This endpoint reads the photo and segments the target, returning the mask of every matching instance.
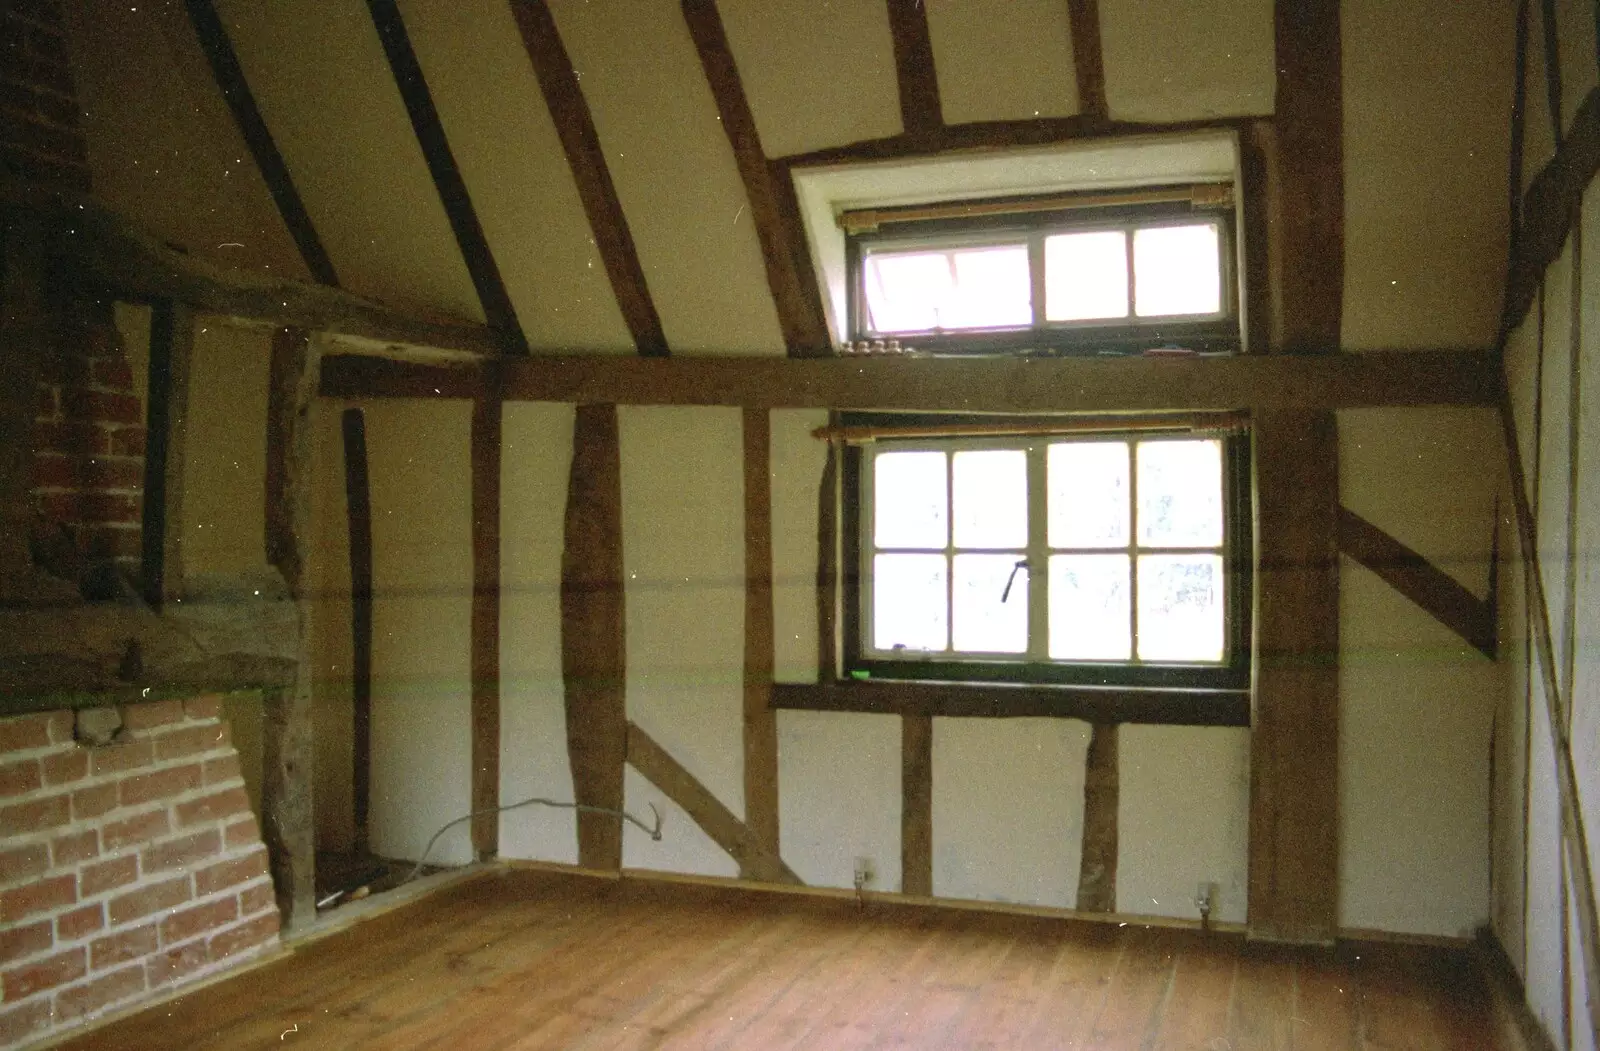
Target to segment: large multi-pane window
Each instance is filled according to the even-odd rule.
[[[882,438],[861,446],[857,463],[858,638],[851,669],[859,675],[1048,680],[1101,684],[1242,685],[1246,667],[1248,527],[1242,436],[1175,431],[1104,434]]]

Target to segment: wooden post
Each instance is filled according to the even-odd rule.
[[[562,658],[568,750],[576,803],[619,810],[624,804],[624,768],[627,756],[625,615],[622,546],[620,453],[616,405],[579,405],[576,410],[565,529],[561,582]],[[621,867],[622,843],[620,819],[609,814],[578,812],[579,863],[585,867],[615,870]]]
[[[373,613],[372,538],[370,483],[364,415],[360,408],[347,408],[342,415],[347,506],[352,619],[352,749],[354,849],[357,855],[365,855],[369,848]]]
[[[499,803],[500,691],[499,633],[500,629],[500,546],[502,430],[503,405],[497,383],[491,380],[485,393],[474,404],[471,429],[473,591],[471,621],[471,748],[472,844],[478,860],[490,860],[498,854],[499,815],[492,811]]]
[[[146,602],[158,610],[182,592],[184,571],[182,555],[185,445],[194,326],[192,313],[187,307],[170,299],[154,304],[150,332],[147,428],[142,535],[142,586]]]
[[[310,538],[311,444],[309,413],[318,391],[319,354],[304,331],[285,328],[274,332],[271,349],[267,430],[266,543],[269,561],[280,570],[297,605],[300,626],[298,670],[293,684],[264,691],[263,736],[262,826],[282,920],[291,931],[315,920],[312,716],[309,629],[304,569]]]
[[[743,414],[745,543],[744,756],[745,823],[763,848],[774,857],[780,854],[776,716],[771,704],[775,659],[773,629],[770,417],[766,409],[746,409]]]
[[[902,893],[915,896],[932,896],[932,718],[927,716],[902,716]]]

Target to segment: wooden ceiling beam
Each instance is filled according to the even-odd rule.
[[[887,0],[887,10],[897,76],[903,129],[910,135],[936,133],[944,124],[926,7],[922,0]]]
[[[1100,19],[1097,0],[1067,0],[1080,114],[1090,122],[1103,122],[1109,118],[1104,69]]]
[[[1495,404],[1499,356],[1490,351],[1442,350],[1310,355],[1257,355],[1208,358],[1035,359],[1015,358],[847,358],[800,360],[767,357],[679,356],[666,360],[598,355],[535,356],[504,363],[504,395],[507,399],[591,404],[694,405],[991,412],[1109,412],[1316,409]],[[475,398],[483,387],[476,368],[409,364],[362,356],[332,356],[324,362],[322,393],[334,397]]]
[[[819,357],[833,353],[826,317],[787,168],[767,161],[715,0],[682,0],[682,10],[745,189],[786,347],[791,357]]]
[[[203,312],[324,333],[366,352],[418,358],[464,357],[475,359],[498,354],[498,343],[489,328],[472,322],[424,320],[333,287],[268,277],[255,272],[225,268],[166,245],[88,196],[0,179],[0,209],[30,211],[43,216],[50,230],[47,250],[75,279],[98,286],[120,299],[142,302],[174,301]]]
[[[527,354],[528,345],[466,186],[449,145],[441,121],[395,0],[367,0],[367,5],[422,152],[488,322],[508,354]]]
[[[667,356],[669,349],[621,203],[609,173],[597,131],[570,58],[545,0],[511,0],[511,9],[546,104],[553,119],[596,244],[621,311],[639,354],[646,356]]]
[[[257,106],[235,52],[212,0],[186,0],[188,16],[210,65],[218,88],[231,109],[237,126],[277,207],[280,216],[296,245],[309,273],[320,284],[339,288],[338,276],[296,189],[286,164]]]

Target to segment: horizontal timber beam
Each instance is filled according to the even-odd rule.
[[[504,363],[504,395],[506,399],[591,404],[678,404],[777,408],[912,409],[928,411],[1035,412],[1349,408],[1495,404],[1499,356],[1489,351],[1394,351],[1345,354],[1103,359],[947,358],[787,359],[771,357],[678,357],[657,359],[594,355],[534,356]],[[333,356],[324,361],[322,394],[334,397],[475,397],[483,384],[477,368],[405,364],[358,356]]]
[[[1250,695],[1244,690],[1048,686],[1013,683],[875,680],[807,684],[775,683],[772,706],[779,709],[852,712],[922,717],[970,717],[993,718],[1048,717],[1081,719],[1099,724],[1144,723],[1225,726],[1250,725]]]
[[[25,210],[44,216],[49,228],[47,251],[74,276],[129,301],[173,301],[199,312],[229,316],[330,335],[335,340],[364,350],[419,358],[484,357],[500,353],[495,337],[487,327],[476,323],[419,319],[336,288],[262,276],[253,272],[226,268],[168,246],[89,196],[23,185],[11,179],[0,179],[0,210]]]

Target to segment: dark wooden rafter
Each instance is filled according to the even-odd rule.
[[[1496,659],[1497,643],[1496,603],[1493,592],[1495,578],[1491,573],[1491,595],[1485,599],[1480,599],[1449,575],[1436,567],[1419,553],[1349,509],[1340,507],[1338,519],[1338,539],[1340,551],[1374,573],[1490,660]]]
[[[367,5],[421,149],[489,325],[499,335],[505,353],[527,354],[528,345],[466,186],[449,145],[444,129],[395,0],[367,0]]]
[[[367,853],[370,841],[371,753],[373,645],[373,555],[370,478],[364,411],[354,407],[343,410],[341,421],[343,445],[351,591],[352,660],[351,665],[352,706],[352,777],[354,849],[359,856]]]
[[[1240,195],[1245,255],[1244,353],[1266,354],[1281,337],[1281,321],[1274,318],[1273,303],[1274,277],[1272,205],[1277,154],[1276,130],[1270,120],[1258,120],[1241,130],[1239,141],[1240,159]]]
[[[1547,112],[1552,126],[1553,141],[1559,149],[1565,133],[1562,117],[1562,104],[1563,86],[1560,56],[1557,5],[1556,0],[1540,0]]]
[[[639,354],[649,356],[667,356],[668,346],[617,192],[612,182],[592,116],[546,0],[511,0],[510,6],[528,56],[561,141],[598,250],[622,314]]]
[[[624,803],[624,766],[627,750],[625,703],[626,657],[622,531],[620,443],[615,404],[581,404],[576,407],[562,558],[561,600],[561,637],[567,743],[576,803],[620,811]],[[588,868],[615,870],[621,867],[621,820],[608,814],[581,811],[577,814],[579,863]]]
[[[1067,0],[1080,114],[1089,122],[1107,121],[1109,115],[1106,93],[1100,19],[1097,0]]]
[[[508,399],[582,404],[671,404],[779,408],[893,409],[1026,413],[1271,410],[1493,404],[1498,392],[1498,356],[1488,351],[1373,351],[1358,354],[1254,355],[1213,358],[985,359],[878,357],[799,360],[752,356],[678,356],[665,360],[613,355],[538,356],[504,362],[504,396]],[[335,397],[471,398],[482,388],[482,372],[476,367],[427,366],[354,355],[332,356],[324,365],[322,394]]]
[[[181,595],[184,575],[183,555],[184,455],[190,388],[190,370],[194,330],[192,313],[183,305],[164,299],[152,307],[149,349],[147,431],[142,518],[142,590],[146,602],[156,609]],[[269,479],[276,468],[271,458],[267,464]]]
[[[313,663],[306,616],[302,615],[298,644],[298,672],[291,684],[264,691],[262,734],[263,768],[261,794],[262,828],[281,916],[291,930],[315,921],[315,826],[313,806],[314,762],[311,670]],[[273,332],[270,352],[266,442],[265,535],[268,562],[280,571],[291,595],[302,608],[309,599],[305,570],[311,539],[312,440],[309,414],[318,390],[318,349],[306,332],[282,327]]]
[[[1559,257],[1565,245],[1584,192],[1600,168],[1600,88],[1592,89],[1578,108],[1555,155],[1534,178],[1522,198],[1521,218],[1516,239],[1517,251],[1507,279],[1507,310],[1501,332],[1510,333],[1526,316],[1535,299],[1546,268]]]
[[[798,885],[802,882],[774,851],[761,841],[761,837],[744,822],[740,821],[726,806],[665,749],[634,723],[626,723],[626,758],[628,763],[680,808],[722,849],[738,863],[742,877],[763,882]]]
[[[188,16],[207,58],[217,85],[232,112],[237,126],[275,203],[280,216],[296,245],[308,271],[318,283],[334,287],[339,285],[337,274],[296,189],[288,169],[257,106],[213,0],[186,0]]]
[[[770,416],[766,409],[746,409],[743,414],[743,479],[744,483],[745,585],[743,683],[743,742],[745,815],[750,832],[770,855],[778,855],[779,847],[778,751],[776,716],[771,704],[775,664],[772,564],[771,455]]]
[[[499,815],[494,811],[500,801],[500,710],[501,482],[503,407],[495,381],[496,371],[489,369],[488,388],[473,404],[470,439],[472,528],[471,537],[473,583],[469,642],[471,671],[471,791],[473,818],[471,836],[475,856],[481,861],[496,857],[499,847]]]
[[[755,228],[760,241],[769,287],[773,296],[786,347],[791,357],[813,357],[831,354],[831,343],[814,272],[809,266],[809,253],[786,169],[767,161],[715,0],[682,0],[682,10],[742,179]]]
[[[902,747],[902,815],[901,819],[902,893],[915,896],[931,896],[933,860],[932,832],[932,718],[924,715],[908,715],[901,718]]]
[[[1600,912],[1596,903],[1595,888],[1569,728],[1570,697],[1564,696],[1554,653],[1551,622],[1539,554],[1536,520],[1530,502],[1509,388],[1503,391],[1500,410],[1518,540],[1528,592],[1528,629],[1543,688],[1557,784],[1559,820],[1583,962],[1588,1022],[1594,1032],[1600,1033]]]
[[[1119,765],[1118,749],[1119,733],[1116,723],[1094,723],[1091,728],[1091,736],[1086,757],[1081,855],[1076,907],[1079,911],[1110,913],[1117,910],[1116,883],[1118,855]]]
[[[897,77],[903,128],[907,134],[914,135],[933,133],[944,126],[926,6],[922,0],[886,0],[887,11]]]
[[[1531,0],[1519,0],[1516,18],[1515,51],[1513,62],[1514,91],[1510,121],[1510,145],[1508,161],[1508,227],[1507,260],[1500,331],[1496,345],[1502,349],[1515,323],[1516,282],[1522,249],[1524,217],[1522,213],[1526,111],[1527,50],[1530,32]]]

